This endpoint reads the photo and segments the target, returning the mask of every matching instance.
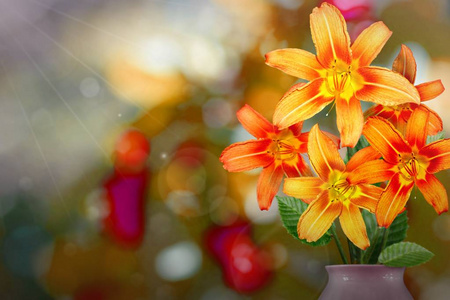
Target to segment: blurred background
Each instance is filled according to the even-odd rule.
[[[281,224],[275,200],[269,212],[259,212],[256,199],[256,182],[260,170],[243,173],[227,173],[218,159],[222,150],[231,143],[252,138],[237,122],[235,112],[247,102],[270,120],[276,103],[297,79],[264,65],[264,54],[277,48],[292,47],[314,51],[309,28],[309,13],[323,1],[287,0],[0,0],[0,177],[0,299],[7,299],[293,299],[315,299],[328,281],[324,265],[340,263],[335,246],[310,248],[291,238]],[[374,64],[390,68],[403,42],[412,48],[418,64],[417,84],[439,78],[450,87],[450,3],[445,0],[376,1],[366,0],[330,0],[344,13],[352,39],[373,22],[382,19],[394,33]],[[450,214],[438,216],[415,189],[408,204],[410,224],[407,240],[417,242],[436,254],[428,264],[407,269],[405,281],[415,299],[447,299],[450,288]],[[450,127],[450,91],[427,104],[441,114],[447,133]],[[320,127],[337,134],[334,112],[326,116],[327,109],[305,124],[305,132],[320,120]],[[449,172],[443,171],[437,176],[447,187],[450,183]]]

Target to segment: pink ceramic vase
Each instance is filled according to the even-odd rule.
[[[358,300],[362,299],[367,300],[412,300],[412,297],[404,283],[403,277],[405,268],[388,267],[381,265],[333,265],[325,267],[328,273],[328,282],[324,290],[318,300],[337,300],[341,299],[352,300]]]

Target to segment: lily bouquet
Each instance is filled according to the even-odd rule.
[[[282,221],[290,234],[305,243],[314,246],[323,246],[334,240],[344,263],[349,262],[335,229],[340,227],[348,240],[351,263],[370,264],[380,263],[389,266],[414,266],[428,260],[434,255],[423,247],[411,242],[403,242],[408,226],[405,206],[415,185],[438,214],[448,211],[447,191],[434,174],[450,167],[450,139],[443,139],[441,117],[423,103],[440,95],[445,90],[439,79],[414,86],[416,71],[416,62],[410,49],[403,45],[390,70],[370,65],[382,49],[392,33],[383,22],[377,22],[366,28],[351,44],[344,18],[338,9],[325,3],[313,10],[310,16],[311,33],[316,49],[316,55],[300,49],[279,49],[266,54],[266,64],[308,82],[295,84],[280,100],[274,113],[272,124],[247,104],[237,112],[237,117],[244,128],[257,139],[232,144],[224,150],[220,158],[226,170],[234,173],[263,167],[257,183],[257,198],[261,210],[268,210],[284,178],[283,192],[292,197],[277,197]],[[302,132],[302,122],[312,117],[331,103],[335,106],[339,137],[323,131],[316,123],[309,132]],[[363,114],[360,100],[376,103]],[[338,151],[339,146],[348,147],[346,156],[343,160]],[[303,158],[307,155],[316,176]],[[334,226],[337,218],[340,226]]]

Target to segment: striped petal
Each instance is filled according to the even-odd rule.
[[[265,138],[269,137],[269,133],[274,133],[274,126],[265,118],[261,114],[256,111],[250,106],[246,104],[245,106],[240,109],[237,113],[237,117],[242,125],[249,133],[258,138]]]
[[[340,133],[342,146],[349,147],[354,147],[357,143],[361,134],[364,122],[363,114],[361,108],[360,101],[353,97],[348,100],[341,98],[336,98],[336,109],[337,123],[338,129]]]
[[[346,171],[349,172],[353,171],[356,168],[366,162],[377,159],[381,158],[381,154],[371,146],[369,146],[360,150],[354,154],[348,162],[346,166]]]
[[[411,147],[406,143],[401,135],[394,127],[391,123],[384,119],[379,117],[372,117],[367,120],[362,132],[373,148],[380,152],[383,158],[388,162],[394,164],[398,162],[399,158],[399,154],[407,153],[411,153]]]
[[[382,194],[376,209],[376,215],[378,226],[383,227],[389,227],[395,218],[404,208],[409,198],[412,189],[414,185],[414,181],[407,181],[402,178],[400,173],[396,173],[392,178],[385,190]]]
[[[300,239],[306,239],[309,243],[318,240],[331,226],[334,220],[341,214],[342,204],[340,201],[335,201],[331,202],[328,197],[328,191],[324,191],[318,197],[318,198],[311,202],[306,211],[300,217],[297,228],[298,234]]]
[[[384,106],[382,105],[373,105],[364,112],[364,117],[367,118],[372,116],[376,116],[380,114],[380,113],[384,111]]]
[[[434,207],[435,211],[439,214],[443,213],[448,211],[448,200],[447,193],[445,188],[442,184],[434,175],[426,173],[425,179],[417,179],[416,184],[419,189],[428,203]]]
[[[284,175],[281,165],[277,164],[275,162],[263,169],[258,179],[257,186],[257,197],[259,206],[261,210],[268,210],[270,207],[273,199],[278,191]]]
[[[321,93],[321,87],[324,79],[319,78],[303,86],[292,90],[284,95],[277,106],[273,118],[274,124],[281,128],[285,128],[296,123],[310,118],[319,112],[334,99],[330,96],[326,96]]]
[[[267,152],[272,142],[270,139],[262,139],[258,140],[253,140],[232,144],[223,151],[220,157],[220,161],[224,164],[225,169],[231,172],[236,172],[247,171],[255,168],[268,166],[274,159],[272,155]]]
[[[383,22],[379,21],[379,22],[374,23],[364,30],[357,38],[351,47],[353,58],[353,60],[359,60],[358,65],[361,66],[368,66],[375,59],[390,37],[393,34]]]
[[[342,205],[342,211],[339,218],[342,229],[345,234],[354,245],[363,250],[370,246],[370,242],[368,236],[367,237],[366,227],[359,208],[355,205],[349,202],[350,203]]]
[[[350,39],[347,31],[347,27],[343,16],[337,8],[327,3],[323,3],[320,8],[314,8],[312,13],[310,16],[310,24],[313,41],[316,48],[318,61],[326,68],[331,68],[332,64],[337,60],[350,64],[351,62]]]
[[[415,109],[410,118],[407,124],[406,131],[406,139],[410,146],[416,149],[421,149],[425,145],[427,137],[428,132],[429,114],[428,110],[424,109],[423,110],[420,106]]]
[[[417,85],[416,88],[418,91],[422,102],[423,101],[427,101],[435,98],[444,92],[445,89],[441,81],[442,80],[436,80],[434,81],[428,82]]]
[[[368,210],[373,213],[375,213],[378,202],[383,190],[382,188],[373,185],[367,184],[362,184],[358,186],[354,196],[350,200],[353,204],[357,206]]]
[[[308,144],[308,154],[312,165],[318,176],[322,178],[323,181],[327,181],[330,174],[331,173],[336,170],[340,171],[344,171],[345,165],[338,151],[338,148],[330,138],[320,131],[318,124],[317,124],[311,129]]]
[[[324,189],[324,182],[320,178],[314,177],[302,177],[298,178],[289,178],[285,179],[284,184],[283,191],[288,195],[301,199],[307,203],[314,199],[318,197]]]
[[[450,139],[444,139],[429,144],[424,147],[419,151],[419,155],[425,156],[428,160],[429,164],[427,168],[427,173],[435,173],[450,168]]]
[[[387,69],[378,67],[361,67],[356,71],[362,76],[361,83],[363,87],[356,91],[356,97],[361,100],[368,101],[387,106],[392,106],[411,102],[419,104],[420,102],[420,97],[415,87],[405,78],[399,74]]]
[[[318,70],[322,70],[323,68],[317,60],[315,55],[307,51],[299,49],[288,48],[286,49],[281,49],[275,50],[270,52],[265,55],[265,63],[270,66],[278,69],[282,71],[287,74],[303,79],[309,80],[310,81],[320,77]]]
[[[282,165],[283,170],[287,177],[292,177],[309,176],[313,176],[313,174],[311,170],[306,163],[300,154],[299,155],[298,153],[296,158],[291,160],[283,160]]]
[[[429,114],[428,127],[428,135],[435,135],[441,131],[443,130],[443,122],[441,118],[436,112],[425,105],[421,104],[421,108],[428,110]]]
[[[400,74],[408,80],[409,82],[414,83],[415,81],[417,66],[412,51],[406,46],[402,44],[401,49],[398,55],[395,59],[392,66],[392,70]]]
[[[354,185],[363,183],[367,184],[371,184],[385,181],[390,179],[395,173],[396,165],[390,164],[381,159],[377,160],[368,161],[364,163],[356,168],[349,174],[347,178],[350,183]]]

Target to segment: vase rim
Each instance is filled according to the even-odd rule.
[[[334,265],[327,265],[324,267],[329,268],[343,268],[341,267],[350,268],[363,268],[361,267],[368,268],[390,268],[403,269],[406,267],[392,267],[379,264],[336,264]]]

